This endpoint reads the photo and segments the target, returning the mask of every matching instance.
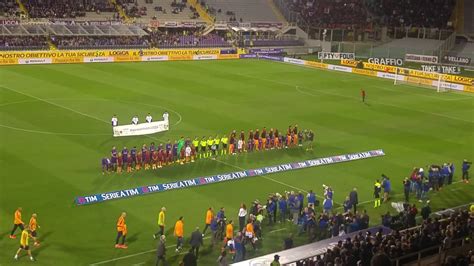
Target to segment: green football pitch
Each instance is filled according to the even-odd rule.
[[[154,263],[156,242],[151,235],[157,231],[157,215],[162,205],[167,207],[168,260],[176,266],[184,254],[175,254],[172,229],[177,217],[184,216],[186,237],[190,235],[196,226],[203,227],[207,207],[225,207],[227,218],[236,220],[240,202],[249,203],[256,199],[264,200],[268,194],[288,190],[312,190],[322,195],[322,184],[331,185],[335,191],[335,201],[340,204],[353,187],[358,187],[361,206],[369,211],[371,225],[379,224],[381,213],[396,211],[387,204],[374,210],[371,201],[374,180],[384,173],[391,178],[395,201],[402,201],[402,180],[414,166],[424,167],[432,163],[454,162],[456,166],[455,181],[459,181],[462,159],[474,159],[474,96],[459,92],[437,93],[433,90],[406,86],[394,86],[387,80],[306,68],[268,61],[248,60],[225,61],[17,66],[0,67],[0,265],[31,265],[26,256],[17,262],[12,259],[20,241],[8,239],[16,207],[23,206],[23,219],[26,223],[34,212],[38,214],[40,247],[32,249],[38,265],[150,265]],[[279,128],[282,132],[291,124],[298,124],[301,129],[313,129],[316,134],[316,146],[312,152],[297,148],[221,157],[217,161],[202,159],[192,164],[175,165],[154,171],[143,171],[119,175],[101,175],[100,158],[109,155],[112,146],[119,147],[164,142],[169,139],[229,133],[234,129]],[[322,157],[370,150],[382,148],[387,156],[370,159],[318,167],[159,193],[84,206],[75,206],[74,197],[166,182]],[[149,136],[113,138],[110,123],[111,114],[117,114],[122,124],[136,114],[143,118],[150,111],[157,119],[166,109],[170,114],[170,131]],[[474,202],[474,185],[457,182],[441,191],[429,195],[435,210]],[[264,226],[264,237],[257,252],[248,251],[248,256],[253,257],[281,249],[283,237],[297,229],[292,225]],[[122,211],[127,211],[128,239],[129,248],[125,250],[114,249],[117,219]],[[214,265],[220,249],[210,247],[207,238],[198,265]],[[367,93],[367,104],[361,103],[359,91],[363,87]],[[295,242],[299,244],[307,243],[307,237],[297,236]]]

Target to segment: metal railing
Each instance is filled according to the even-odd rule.
[[[448,251],[462,247],[466,244],[465,238],[459,238],[451,241],[452,247],[445,249],[442,245],[438,245],[405,255],[392,260],[392,265],[394,264],[396,266],[402,265],[408,262],[412,263],[416,261],[418,266],[422,266],[422,261],[425,257],[436,255],[437,257],[437,265],[441,265],[445,258]],[[461,245],[455,245],[459,243]],[[416,260],[412,259],[416,257]]]

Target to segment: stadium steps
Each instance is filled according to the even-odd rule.
[[[120,15],[120,16],[124,18],[125,22],[131,22],[132,20],[127,15],[125,11],[122,7],[121,5],[117,4],[116,0],[109,0],[109,4],[110,3],[115,6],[115,7],[117,11]]]
[[[268,4],[272,10],[275,14],[278,19],[286,25],[288,25],[288,22],[284,16],[281,12],[280,10],[275,4],[273,0],[267,0]]]
[[[208,24],[212,24],[214,23],[214,19],[208,14],[206,10],[204,10],[197,0],[189,0],[188,3],[195,8],[201,18]]]
[[[23,4],[21,0],[16,0],[17,5],[18,3],[19,8],[21,11],[22,12],[28,17],[29,17],[29,13],[27,9],[24,4]]]

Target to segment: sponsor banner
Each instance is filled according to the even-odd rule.
[[[77,197],[75,201],[77,205],[84,205],[102,202],[115,199],[129,198],[135,196],[166,191],[204,185],[228,181],[269,174],[294,170],[333,164],[371,158],[384,156],[385,154],[381,149],[369,151],[321,158],[273,166],[234,172],[205,177],[199,177],[172,182],[156,184],[134,188],[84,196]]]
[[[257,54],[241,54],[239,55],[241,59],[256,58],[257,58]]]
[[[415,54],[406,54],[405,57],[405,61],[410,62],[430,63],[438,63],[438,57],[436,56],[421,55]]]
[[[193,60],[213,60],[217,59],[217,56],[219,55],[194,55],[193,58]]]
[[[53,60],[50,58],[30,58],[26,59],[18,59],[18,64],[51,64]]]
[[[357,67],[357,66],[359,63],[359,61],[352,60],[342,59],[341,60],[341,64],[347,66],[353,67]]]
[[[390,73],[382,72],[377,72],[377,77],[379,77],[389,79],[395,80],[396,79],[402,81],[406,80],[405,79],[405,76],[399,75],[398,76],[394,74]]]
[[[168,60],[168,56],[164,55],[165,56],[141,56],[141,61],[166,61]]]
[[[169,130],[169,120],[162,120],[164,121],[159,121],[148,123],[143,123],[135,125],[132,124],[113,127],[113,137],[132,136],[145,135],[152,134]]]
[[[252,54],[281,54],[283,53],[283,49],[279,48],[253,48],[248,51]]]
[[[17,65],[18,63],[18,59],[14,58],[10,58],[4,59],[0,58],[0,65]]]
[[[217,30],[226,30],[228,29],[228,25],[225,23],[218,23],[214,24],[214,29]]]
[[[440,85],[440,87],[452,90],[464,91],[464,85],[457,84],[445,82],[441,82]],[[438,81],[432,81],[432,86],[437,87],[438,85]]]
[[[416,77],[407,76],[405,79],[407,83],[422,84],[420,85],[434,86],[433,84],[433,80],[427,79]]]
[[[427,72],[431,72],[447,74],[460,74],[461,72],[461,68],[457,66],[452,66],[434,65],[421,65],[422,70]]]
[[[306,65],[310,66],[311,67],[326,69],[328,68],[328,64],[312,61],[306,61]]]
[[[337,65],[328,65],[328,69],[338,71],[351,73],[352,72],[352,68],[350,67],[341,66]]]
[[[365,62],[363,62],[363,66],[365,69],[369,69],[374,70],[387,72],[391,73],[395,73],[395,72],[397,68],[393,66],[389,66],[385,65],[376,64]]]
[[[278,61],[283,61],[283,57],[278,56],[264,55],[257,55],[257,58],[265,59],[269,60]]]
[[[465,92],[469,92],[474,93],[474,86],[464,86],[464,90]]]
[[[362,75],[371,76],[377,76],[377,71],[369,70],[365,69],[361,69],[353,68],[352,71],[354,73]]]
[[[399,66],[403,66],[403,59],[399,58],[369,58],[368,61],[370,63],[384,65]]]
[[[250,27],[259,28],[272,28],[272,27],[281,29],[283,27],[283,23],[271,22],[252,22],[251,24],[250,22]]]
[[[77,63],[83,63],[83,58],[81,57],[72,57],[70,58],[52,58],[53,62],[53,64],[60,64]]]
[[[301,65],[305,65],[305,60],[296,59],[292,58],[285,57],[284,56],[283,61],[288,63]]]
[[[216,54],[214,55],[220,54],[220,49],[195,49],[169,50],[150,49],[148,50],[140,50],[142,56],[159,56],[163,55],[172,56],[189,56],[198,55],[211,55]]]
[[[238,59],[241,57],[237,54],[220,54],[222,55],[218,55],[217,58],[218,59]]]
[[[466,57],[452,56],[446,55],[443,57],[443,61],[446,62],[454,64],[467,65],[469,65],[471,61],[471,58]]]
[[[160,21],[158,20],[153,20],[153,19],[149,21],[149,27],[156,28],[160,27]]]
[[[425,72],[420,70],[408,69],[402,69],[403,73],[407,75],[424,78],[436,80],[438,80],[440,74],[436,73],[429,72]],[[472,85],[474,81],[474,78],[445,74],[441,76],[441,80],[453,83],[458,83],[466,85]]]
[[[191,55],[170,55],[169,58],[170,61],[176,61],[189,60],[193,60],[193,56]]]
[[[220,50],[220,54],[238,54],[238,53],[237,49],[232,48],[230,49],[222,49]]]
[[[169,49],[144,49],[140,50],[136,49],[134,50],[93,50],[49,51],[38,51],[18,52],[10,51],[0,52],[0,59],[21,58],[61,58],[84,57],[97,57],[120,56],[157,56],[168,55],[166,56],[176,55],[180,56],[185,55],[199,55],[220,54],[220,49],[183,49],[179,50]]]
[[[115,62],[134,62],[141,61],[141,57],[139,56],[115,56],[114,59]]]
[[[179,26],[178,22],[174,21],[165,21],[162,25],[162,27],[167,27],[171,28],[173,27],[177,27]]]
[[[355,54],[353,53],[344,53],[326,52],[318,52],[318,59],[328,59],[333,60],[348,59],[355,60]]]
[[[114,57],[84,57],[83,62],[87,63],[104,62],[114,62]]]
[[[0,19],[0,25],[16,25],[20,24],[20,21],[15,19]]]

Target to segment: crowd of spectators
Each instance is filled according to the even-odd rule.
[[[55,36],[51,38],[53,42],[59,49],[75,49],[79,48],[83,49],[104,48],[115,48],[119,47],[124,48],[145,48],[149,47],[149,43],[147,39],[143,37],[135,36],[118,36],[114,37],[108,36],[76,36],[72,37],[66,36]]]
[[[405,0],[370,0],[365,2],[370,11],[378,18],[377,22],[383,25],[396,26],[402,27],[403,26],[419,27],[438,28],[442,29],[448,27],[447,23],[454,9],[456,1],[454,0],[419,0],[415,1]]]
[[[327,253],[313,258],[300,261],[297,265],[305,266],[339,265],[357,265],[358,262],[362,265],[371,265],[371,261],[376,261],[377,265],[391,265],[391,260],[415,252],[432,247],[440,246],[444,249],[448,249],[455,245],[453,240],[472,237],[474,226],[474,213],[469,214],[468,210],[463,210],[454,213],[446,217],[432,219],[430,218],[426,219],[420,226],[406,230],[401,231],[395,230],[384,236],[381,230],[374,235],[360,233],[354,237],[339,242],[334,248],[328,249]],[[445,265],[468,265],[472,256],[472,251],[466,256],[454,257],[450,257]],[[460,262],[465,264],[456,264]]]
[[[0,36],[0,50],[19,50],[38,49],[43,50],[48,49],[48,45],[47,40],[45,36]]]
[[[223,36],[215,33],[211,33],[206,35],[200,35],[197,30],[186,30],[184,31],[168,31],[164,32],[158,31],[153,31],[149,32],[150,43],[154,47],[162,48],[185,47],[227,47],[232,46],[232,42],[228,39],[227,35]]]
[[[30,17],[35,18],[75,18],[82,17],[86,16],[86,12],[94,12],[99,14],[102,12],[116,12],[115,7],[107,0],[29,0],[24,2],[27,9]]]
[[[367,28],[369,24],[370,20],[363,0],[345,0],[341,1],[325,0],[316,1],[310,0],[290,0],[288,3],[291,10],[300,14],[304,24],[314,27],[331,28],[345,28],[349,29],[358,28]]]
[[[20,15],[17,4],[16,4],[15,0],[2,0],[4,1],[0,1],[0,16],[7,17],[19,17]]]
[[[127,16],[135,18],[146,17],[149,10],[146,6],[140,6],[137,0],[118,0],[117,2],[124,10]],[[173,14],[179,14],[185,11],[188,7],[187,0],[173,0],[168,8],[161,5],[157,5],[153,7],[154,11],[159,12],[166,15],[169,11]],[[191,6],[189,6],[190,13],[191,11],[190,19],[195,19],[199,18],[199,14],[195,8]],[[145,3],[148,4],[154,4],[154,0],[146,0]],[[152,19],[158,19],[155,15]]]

